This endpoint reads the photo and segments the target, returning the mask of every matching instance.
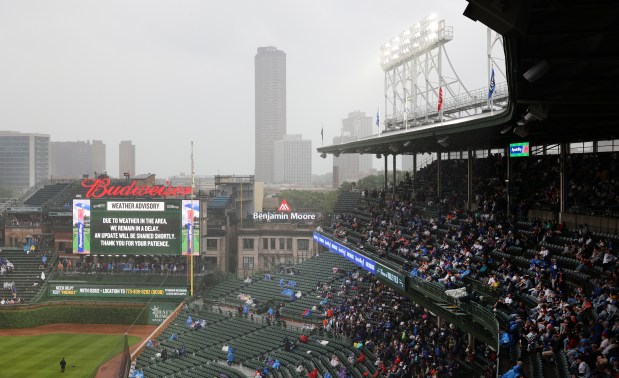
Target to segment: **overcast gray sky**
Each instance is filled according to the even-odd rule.
[[[375,116],[377,105],[383,103],[383,72],[378,63],[378,46],[432,12],[454,27],[454,39],[446,47],[459,75],[470,90],[486,86],[486,28],[461,15],[468,2],[461,0],[339,0],[280,0],[162,1],[154,0],[58,1],[0,0],[0,129],[51,134],[51,141],[66,141],[100,139],[107,145],[107,169],[112,176],[118,175],[118,142],[131,138],[136,146],[137,173],[157,173],[159,178],[190,171],[190,140],[194,141],[196,174],[254,174],[254,56],[258,46],[273,45],[287,53],[287,129],[289,134],[302,134],[313,141],[313,150],[320,145],[320,128],[324,124],[326,145],[340,130],[341,119],[354,109]],[[314,152],[313,171],[320,174],[331,170],[331,159],[322,159]]]

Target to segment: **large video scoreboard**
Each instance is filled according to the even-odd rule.
[[[75,199],[73,203],[73,252],[79,254],[110,254],[127,255],[131,254],[152,255],[198,255],[200,248],[200,215],[199,200],[123,200],[101,199]]]

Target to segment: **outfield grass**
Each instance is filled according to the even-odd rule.
[[[0,345],[1,357],[3,362],[0,368],[0,377],[94,377],[97,367],[122,351],[124,346],[124,335],[76,334],[50,334],[35,336],[0,336]],[[60,360],[64,357],[67,363],[65,373],[60,373]],[[129,336],[129,344],[132,345],[140,341],[139,337]]]

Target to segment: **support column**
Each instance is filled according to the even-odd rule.
[[[440,330],[442,326],[442,323],[443,321],[441,317],[437,315],[437,328]]]
[[[385,154],[384,157],[384,190],[385,194],[386,194],[388,187],[388,155]]]
[[[568,143],[560,143],[560,186],[559,199],[560,203],[559,216],[559,222],[561,222],[563,214],[566,210],[565,208],[567,193],[566,183],[567,177],[567,153]]]
[[[393,154],[393,194],[392,199],[395,199],[396,195],[396,185],[397,183],[396,178],[397,180],[396,173],[397,173],[396,166],[396,154]]]
[[[437,152],[437,201],[440,201],[442,198],[442,194],[441,165],[441,151]],[[437,202],[437,206],[439,205]]]
[[[506,211],[507,217],[509,218],[511,214],[511,191],[510,187],[511,175],[512,168],[511,167],[511,160],[509,154],[509,147],[510,146],[506,147],[504,151],[504,155],[506,159],[506,166],[507,170],[506,175],[506,190],[507,194],[506,203],[507,208]]]
[[[474,350],[475,346],[475,337],[471,334],[469,332],[467,340],[468,344],[468,346],[472,349],[470,350]]]
[[[471,146],[468,146],[468,150],[467,173],[467,210],[472,211],[473,191],[473,152]]]
[[[413,167],[412,180],[414,181],[416,177],[417,163],[417,153],[414,153],[413,156]]]

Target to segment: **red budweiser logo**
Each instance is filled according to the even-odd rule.
[[[86,179],[82,181],[81,185],[88,190],[86,194],[86,198],[118,197],[159,196],[184,196],[192,193],[192,188],[180,186],[175,187],[161,186],[137,186],[135,180],[129,185],[122,186],[118,185],[111,185],[111,180],[107,179]]]

